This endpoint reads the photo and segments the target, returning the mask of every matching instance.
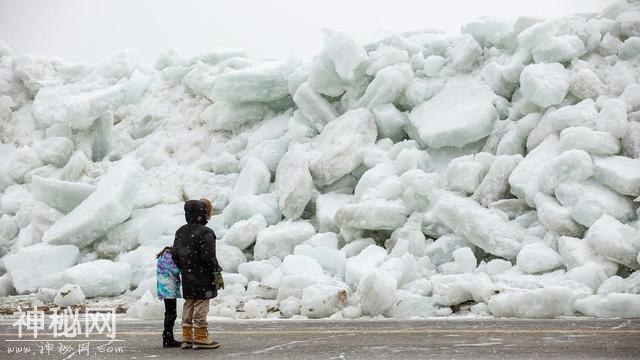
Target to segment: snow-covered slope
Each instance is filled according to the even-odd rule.
[[[204,197],[211,199],[216,211],[209,225],[218,235],[217,251],[227,285],[213,305],[211,315],[235,317],[241,303],[247,317],[263,317],[277,308],[283,316],[351,318],[365,316],[413,317],[450,314],[450,307],[472,301],[471,312],[498,316],[549,317],[572,315],[640,317],[640,228],[638,205],[640,182],[640,4],[620,1],[598,14],[553,20],[520,18],[513,23],[488,17],[463,26],[460,36],[425,31],[399,34],[368,44],[358,44],[343,33],[327,33],[324,49],[309,64],[294,60],[252,63],[241,50],[213,50],[187,60],[172,50],[160,55],[153,70],[141,67],[125,52],[94,66],[68,64],[59,59],[13,54],[7,46],[0,46],[0,198],[1,296],[77,289],[77,299],[125,294],[141,299],[129,310],[132,316],[153,317],[155,282],[154,253],[173,242],[173,233],[183,222],[183,200]]]

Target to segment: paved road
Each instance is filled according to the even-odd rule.
[[[583,319],[541,320],[448,320],[404,321],[392,320],[370,321],[252,321],[211,323],[210,328],[223,347],[217,350],[186,350],[176,349],[164,350],[159,346],[161,321],[135,321],[119,319],[117,323],[117,341],[107,342],[100,336],[89,336],[89,355],[78,353],[79,342],[72,341],[61,343],[69,346],[67,353],[59,354],[60,340],[38,333],[38,342],[17,341],[17,332],[9,320],[0,321],[0,359],[143,359],[147,358],[166,359],[202,359],[206,358],[225,359],[467,359],[531,359],[640,358],[640,320],[605,320]],[[52,348],[48,356],[40,353],[47,339],[51,339]],[[15,354],[19,347],[30,347],[30,353]]]

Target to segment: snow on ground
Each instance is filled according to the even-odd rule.
[[[218,254],[227,286],[212,303],[210,316],[230,318],[291,317],[295,318],[428,317],[464,313],[474,316],[523,317],[535,318],[582,315],[601,317],[637,317],[640,300],[640,69],[640,4],[618,1],[602,12],[552,20],[521,17],[515,22],[483,18],[464,26],[460,35],[421,31],[393,35],[373,43],[359,44],[343,33],[327,32],[324,48],[308,64],[295,60],[252,62],[242,50],[211,50],[189,59],[170,49],[160,55],[153,69],[140,67],[126,51],[95,65],[69,64],[60,59],[16,54],[0,42],[0,295],[7,306],[24,301],[41,304],[125,303],[130,317],[161,318],[163,305],[155,299],[154,253],[173,242],[173,233],[183,222],[182,201],[203,196],[212,200],[216,212],[209,224],[218,236]]]

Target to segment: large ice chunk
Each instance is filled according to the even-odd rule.
[[[83,303],[85,300],[85,296],[81,289],[78,285],[72,284],[66,284],[58,290],[53,301],[55,305],[61,307],[65,307],[77,305]]]
[[[586,240],[564,236],[563,236],[558,239],[558,251],[564,263],[569,270],[591,263],[597,264],[609,276],[616,273],[618,265],[611,261],[605,259],[596,253],[589,245]]]
[[[526,66],[520,75],[521,90],[524,97],[528,100],[541,107],[546,107],[558,104],[563,100],[569,88],[569,75],[564,66],[558,63],[552,63],[548,64],[534,64]]]
[[[627,293],[627,284],[624,278],[617,276],[610,276],[607,280],[603,281],[601,285],[599,286],[597,291],[597,295],[604,296],[611,293]]]
[[[137,286],[147,278],[148,278],[149,274],[154,272],[156,262],[154,258],[157,253],[157,248],[153,246],[140,246],[134,250],[128,252],[124,252],[119,255],[116,260],[119,263],[130,264],[132,271],[132,286]]]
[[[630,11],[624,12],[618,15],[615,20],[619,24],[621,33],[623,35],[631,37],[632,36],[640,36],[640,11],[636,10]]]
[[[335,220],[338,226],[357,229],[376,230],[393,230],[403,225],[410,213],[400,199],[392,201],[383,199],[372,199],[366,200],[356,203],[344,205],[337,209],[335,216]]]
[[[468,273],[462,274],[440,275],[435,275],[431,277],[433,289],[433,299],[435,303],[447,306],[455,305],[472,300],[478,302],[486,302],[495,292],[494,285],[488,275],[484,273],[478,273],[476,274]]]
[[[538,219],[541,224],[556,234],[561,235],[579,236],[582,235],[585,229],[571,217],[571,209],[563,207],[556,199],[550,196],[540,193],[535,198]]]
[[[464,237],[468,241],[489,253],[511,259],[515,258],[521,247],[522,240],[526,230],[515,223],[510,223],[496,213],[481,206],[473,200],[449,194],[443,194],[434,205],[433,212],[437,219],[456,233]]]
[[[32,177],[31,190],[35,200],[40,201],[66,214],[73,210],[95,191],[96,187],[92,185],[80,183],[63,181],[49,178],[43,178],[35,175]]]
[[[295,222],[289,221],[285,221],[266,228],[258,233],[254,250],[254,255],[256,260],[268,259],[273,256],[278,257],[282,259],[288,255],[293,253],[295,246],[300,244],[311,237],[316,233],[313,225],[305,221],[299,221]]]
[[[353,288],[357,286],[363,277],[368,273],[373,272],[380,266],[387,256],[387,252],[385,249],[375,245],[369,245],[357,255],[347,259],[345,267],[345,280],[347,284]]]
[[[224,234],[223,241],[242,250],[243,250],[251,246],[255,241],[259,232],[265,228],[266,228],[267,224],[264,218],[261,214],[257,214],[246,220],[239,221],[232,225]]]
[[[618,49],[618,58],[621,60],[630,60],[640,55],[640,37],[632,37],[625,40],[622,45]]]
[[[343,276],[346,259],[345,253],[339,250],[326,247],[314,247],[306,244],[302,244],[295,247],[294,252],[295,255],[303,255],[315,259],[322,267],[325,270],[333,276]]]
[[[517,267],[529,274],[550,271],[563,265],[559,254],[551,248],[543,243],[537,242],[526,245],[522,248],[518,254],[517,259]]]
[[[394,105],[389,103],[380,105],[373,108],[371,110],[375,118],[378,130],[378,138],[389,138],[394,141],[398,141],[405,137],[404,127],[408,122],[407,115],[399,110]]]
[[[242,102],[269,102],[281,99],[289,94],[288,89],[288,77],[298,63],[295,61],[290,61],[286,62],[278,61],[268,61],[251,67],[232,71],[222,74],[216,78],[211,93],[215,100],[219,101]]]
[[[579,99],[589,99],[587,98],[595,99],[602,94],[606,93],[607,87],[597,75],[591,69],[585,68],[577,71],[571,74],[569,91]]]
[[[138,319],[149,320],[159,320],[164,318],[164,302],[157,299],[151,291],[147,290],[143,294],[138,301],[131,305],[127,311],[127,316]],[[181,311],[180,301],[178,303],[177,310]]]
[[[355,109],[347,112],[330,123],[326,125],[322,132],[314,139],[314,147],[321,153],[310,165],[310,170],[314,180],[319,185],[329,185],[357,168],[362,161],[362,155],[360,149],[375,142],[377,135],[376,125],[372,115],[367,109]]]
[[[350,241],[339,250],[345,253],[346,257],[349,258],[357,255],[364,249],[370,245],[376,244],[375,240],[371,238],[355,238],[362,235],[357,231],[350,230],[357,234],[347,238]]]
[[[224,271],[234,273],[238,271],[238,266],[243,263],[247,261],[246,257],[240,249],[234,246],[229,245],[223,242],[218,242],[216,246],[216,250],[217,258],[221,267]]]
[[[335,221],[335,213],[343,204],[351,203],[354,199],[352,195],[337,193],[333,193],[321,194],[316,200],[316,218],[318,222],[318,228],[319,232],[328,232],[330,231],[335,233],[339,232],[339,227]]]
[[[522,155],[516,154],[518,155],[502,155],[496,157],[488,172],[484,177],[482,181],[476,189],[471,198],[477,201],[481,204],[486,207],[490,204],[506,197],[509,191],[509,186],[508,179],[512,172],[523,159]]]
[[[454,258],[454,262],[461,273],[473,273],[477,266],[477,259],[474,254],[472,249],[468,247],[465,247],[454,250],[452,254]]]
[[[462,72],[471,70],[473,66],[482,54],[482,49],[480,45],[472,35],[467,34],[463,34],[459,39],[453,48],[450,49],[451,64],[455,70]]]
[[[260,103],[235,103],[220,101],[207,107],[200,116],[203,121],[207,123],[208,128],[212,130],[235,130],[245,125],[252,125],[262,120],[269,111],[268,107],[264,104]]]
[[[303,149],[297,150],[292,147],[285,155],[280,162],[276,171],[275,184],[275,189],[279,195],[279,204],[282,214],[289,219],[295,219],[301,216],[309,201],[311,200],[314,188],[313,182],[306,157],[304,156]]]
[[[587,316],[602,318],[636,318],[640,317],[640,295],[636,294],[612,293],[605,296],[595,295],[588,296],[577,300],[574,305],[575,310]]]
[[[247,159],[247,161],[237,179],[229,198],[232,201],[247,195],[259,195],[267,192],[271,179],[271,175],[268,168],[258,159],[254,158]]]
[[[323,247],[331,249],[338,249],[338,238],[336,234],[332,232],[320,232],[302,244],[308,245],[314,247]]]
[[[601,284],[607,279],[607,275],[604,270],[599,264],[593,263],[590,263],[574,268],[568,271],[565,275],[565,279],[579,283],[584,285],[591,289],[591,293],[595,293]]]
[[[337,113],[334,107],[329,102],[316,92],[306,82],[299,86],[293,97],[293,100],[300,110],[306,119],[308,119],[316,131],[321,131],[325,125],[337,117]]]
[[[73,152],[74,148],[74,144],[71,139],[64,137],[50,137],[34,145],[34,148],[37,153],[39,158],[42,163],[55,165],[57,167],[62,168],[67,163]]]
[[[434,304],[432,298],[411,293],[411,292],[403,290],[398,290],[396,293],[396,299],[392,306],[388,311],[388,315],[394,318],[406,318],[425,317],[429,317],[433,315],[435,311]]]
[[[566,128],[571,127],[581,126],[595,129],[598,118],[598,113],[596,105],[594,101],[590,99],[586,99],[574,105],[570,105],[561,107],[556,110],[548,111],[534,129],[529,134],[527,141],[527,149],[531,150],[551,134],[561,131]]]
[[[603,184],[612,188],[621,194],[637,197],[640,193],[640,159],[633,159],[621,156],[611,156],[607,157],[598,157],[594,159],[597,179]]]
[[[43,165],[39,158],[37,153],[31,147],[26,147],[16,150],[8,164],[8,173],[16,182],[21,183],[23,182],[26,174],[31,171]]]
[[[622,151],[624,155],[636,159],[640,158],[640,122],[632,122],[628,124],[627,134],[622,138]]]
[[[222,214],[226,225],[230,226],[239,221],[248,219],[260,213],[263,216],[267,223],[272,225],[278,223],[282,217],[277,202],[271,194],[263,194],[261,195],[249,195],[241,197],[233,201],[224,209]]]
[[[481,75],[483,79],[492,89],[496,94],[501,96],[505,98],[511,98],[517,86],[517,84],[507,80],[505,77],[505,65],[501,65],[494,61],[491,61],[483,67],[481,71]]]
[[[430,55],[425,59],[423,68],[423,72],[428,76],[432,77],[438,74],[446,62],[446,58],[442,56],[434,55]]]
[[[5,190],[0,198],[0,213],[5,214],[15,214],[25,205],[33,202],[32,194],[28,191],[26,186],[14,184],[10,186]]]
[[[518,34],[517,39],[520,46],[521,47],[528,50],[532,50],[539,45],[548,41],[555,36],[559,29],[557,24],[553,21],[543,21],[545,22],[540,22],[528,27]]]
[[[388,66],[400,63],[405,63],[409,62],[409,55],[407,51],[395,48],[386,44],[382,44],[375,50],[369,53],[368,65],[366,69],[366,75],[375,76],[378,72]]]
[[[113,167],[99,182],[96,190],[76,208],[57,222],[44,233],[43,241],[53,244],[72,244],[82,247],[88,246],[115,226],[125,221],[131,214],[133,207],[133,202],[143,179],[140,167],[136,162],[129,160],[125,161]]]
[[[299,315],[301,310],[302,300],[295,297],[291,296],[287,298],[280,301],[279,306],[279,310],[283,317],[289,318],[295,315]]]
[[[468,78],[451,78],[435,96],[412,110],[409,116],[411,122],[418,130],[421,139],[430,147],[437,148],[449,146],[460,148],[468,144],[473,143],[488,136],[492,131],[494,122],[498,116],[492,101],[497,97],[490,88],[476,80]]]
[[[281,300],[293,296],[301,299],[304,289],[310,286],[320,284],[330,284],[334,282],[324,275],[321,266],[313,259],[305,256],[297,255],[288,255],[284,260],[280,269],[282,276],[276,299]]]
[[[130,288],[132,280],[133,272],[131,266],[126,263],[118,263],[108,260],[101,259],[85,263],[79,264],[56,274],[50,275],[43,279],[43,285],[50,288],[59,288],[65,284],[78,284],[87,298],[101,296],[114,296],[119,295]]]
[[[583,150],[593,155],[613,155],[619,153],[620,149],[620,141],[607,132],[599,131],[595,131],[585,127],[570,127],[563,130],[560,134],[560,145],[562,150],[571,150],[569,149]]]
[[[366,171],[362,174],[354,190],[354,194],[356,199],[379,197],[378,187],[381,187],[384,182],[390,179],[394,179],[397,184],[398,177],[395,174],[396,171],[390,162],[383,162]]]
[[[609,188],[600,184],[588,182],[582,183],[569,182],[558,186],[555,193],[557,200],[564,206],[571,209],[571,216],[579,223],[585,226],[589,227],[604,214],[608,214],[620,221],[625,222],[634,217],[634,205],[630,199],[617,193]]]
[[[43,285],[43,280],[46,276],[60,272],[75,265],[79,255],[79,251],[77,247],[72,245],[52,246],[44,244],[38,244],[33,246],[22,248],[17,253],[8,255],[3,258],[4,265],[13,282],[13,286],[19,294],[29,292],[33,292]]]
[[[602,102],[596,129],[599,130],[608,132],[618,139],[624,137],[627,132],[628,124],[627,105],[623,100],[617,99],[607,99]]]
[[[531,51],[535,62],[540,63],[568,62],[585,54],[587,50],[586,50],[584,42],[577,35],[565,35],[554,37],[538,45]]]
[[[393,257],[403,257],[405,254],[410,253],[419,256],[423,256],[426,248],[426,239],[424,234],[421,230],[422,220],[422,214],[416,213],[410,217],[405,225],[393,231],[390,239],[385,242],[385,247],[391,249],[390,254]]]
[[[5,214],[0,217],[0,242],[2,242],[10,240],[17,236],[20,229],[17,221],[15,217]]]
[[[486,17],[482,17],[466,24],[462,28],[462,32],[470,34],[484,47],[488,47],[492,45],[497,45],[501,38],[512,30],[512,26],[511,22],[505,19]]]
[[[593,163],[591,157],[587,152],[580,150],[569,150],[552,159],[541,169],[538,176],[539,182],[538,186],[541,191],[547,194],[554,194],[556,188],[559,184],[571,181],[575,181],[579,182],[590,178],[595,172]]]
[[[393,277],[374,271],[372,271],[363,276],[358,285],[357,292],[361,300],[361,306],[363,315],[375,316],[384,314],[393,304],[397,287],[397,281]]]
[[[308,71],[308,81],[311,88],[317,92],[328,96],[337,97],[344,93],[346,85],[345,81],[340,76],[336,71],[335,65],[331,58],[329,46],[329,41],[326,40],[325,47],[319,56],[314,59],[311,64]]]
[[[395,102],[396,100],[412,81],[413,77],[413,72],[409,64],[403,63],[386,67],[377,72],[373,81],[369,84],[364,93],[357,103],[357,107],[364,107],[370,109],[375,106],[387,103]]]
[[[604,214],[590,227],[585,236],[587,243],[594,249],[596,253],[608,259],[634,269],[640,269],[637,259],[637,256],[640,251],[640,234],[637,229],[621,223],[611,216]]]
[[[97,118],[109,111],[115,110],[121,105],[134,103],[139,99],[153,80],[152,76],[143,74],[137,69],[126,82],[93,91],[85,92],[62,99],[62,108],[58,114],[59,120],[70,125],[73,129],[84,130],[89,128]]]
[[[488,303],[490,311],[494,316],[499,317],[538,318],[553,318],[564,315],[570,315],[572,312],[573,293],[571,289],[567,287],[553,286],[546,287],[533,290],[519,290],[511,292],[503,293],[493,296]]]
[[[322,53],[328,60],[332,62],[336,73],[342,80],[349,81],[354,81],[359,74],[358,69],[365,61],[367,57],[366,51],[352,39],[348,37],[345,33],[339,32],[335,32],[325,39],[325,44]]]
[[[333,285],[317,284],[304,289],[302,293],[302,297],[301,314],[311,318],[320,318],[329,317],[344,307],[347,302],[347,291],[346,287],[341,287]]]
[[[426,246],[424,254],[429,257],[432,264],[437,266],[454,260],[453,256],[453,252],[457,249],[470,246],[469,244],[465,239],[458,235],[452,234],[448,234],[442,236],[432,243]]]
[[[467,193],[473,193],[482,181],[486,173],[486,169],[481,163],[469,160],[467,162],[464,156],[463,158],[453,159],[448,165],[446,174],[447,182],[447,187],[452,190],[461,191]]]
[[[509,183],[511,187],[511,192],[519,198],[525,200],[529,206],[535,207],[535,197],[539,191],[538,185],[540,180],[540,168],[544,166],[547,162],[559,154],[560,150],[559,141],[557,136],[550,136],[528,154],[515,168],[512,172],[509,178]]]

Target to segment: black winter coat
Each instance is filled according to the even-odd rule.
[[[172,258],[181,272],[184,299],[209,299],[217,296],[217,291],[214,281],[214,273],[221,271],[216,256],[216,236],[213,230],[205,226],[207,222],[206,216],[207,212],[206,205],[198,200],[188,200],[184,207],[187,224],[179,228],[176,233],[172,251]]]

